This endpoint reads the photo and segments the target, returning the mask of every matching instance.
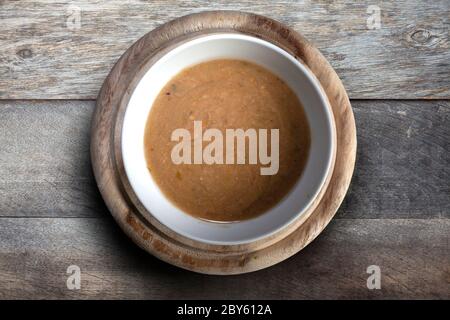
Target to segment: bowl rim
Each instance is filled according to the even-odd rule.
[[[324,192],[320,192],[327,188],[334,169],[334,165],[336,158],[336,126],[332,108],[327,95],[321,84],[315,75],[303,61],[286,51],[276,44],[264,39],[264,40],[249,34],[242,34],[230,31],[223,31],[219,32],[213,32],[188,39],[187,41],[175,43],[172,47],[166,48],[156,59],[144,62],[145,70],[139,74],[135,74],[134,85],[130,84],[128,91],[128,97],[122,102],[126,105],[123,111],[123,117],[117,117],[121,119],[121,124],[116,127],[116,135],[119,139],[121,158],[124,168],[125,175],[121,175],[122,179],[128,179],[128,183],[130,187],[130,191],[135,194],[131,198],[135,201],[139,201],[141,205],[136,208],[146,211],[141,213],[145,219],[150,218],[150,223],[155,222],[151,218],[156,219],[159,223],[163,225],[162,232],[167,231],[166,228],[184,238],[206,244],[211,245],[229,246],[247,244],[266,239],[279,233],[301,217],[307,212],[312,212],[319,201],[318,196],[322,197]],[[123,124],[125,121],[125,114],[134,91],[150,68],[163,57],[186,44],[191,44],[201,41],[201,42],[219,38],[232,39],[242,39],[260,43],[271,47],[299,66],[303,73],[320,93],[321,98],[325,107],[328,122],[331,126],[331,152],[327,162],[327,166],[325,172],[321,177],[320,185],[314,190],[314,194],[300,212],[293,214],[291,218],[281,225],[270,232],[263,233],[257,237],[253,237],[244,241],[211,241],[194,237],[181,233],[158,219],[155,216],[140,200],[135,189],[133,188],[131,180],[126,168],[126,157],[123,157],[123,152],[122,147],[124,143],[122,137]],[[173,204],[169,198],[168,200],[157,184],[158,190],[171,204]],[[217,224],[217,222],[208,222],[210,223]],[[306,219],[309,215],[302,218]]]

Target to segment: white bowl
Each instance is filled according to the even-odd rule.
[[[228,33],[220,33],[193,39],[174,48],[152,65],[139,81],[130,98],[124,117],[121,146],[125,172],[132,188],[140,202],[159,222],[181,235],[204,243],[222,245],[232,245],[248,243],[267,237],[284,228],[304,214],[317,196],[333,166],[336,135],[333,116],[328,99],[317,79],[306,67],[285,51],[270,43],[251,36]],[[147,167],[144,151],[144,132],[149,112],[155,99],[165,84],[174,76],[187,67],[206,61],[224,58],[247,60],[263,66],[285,81],[296,94],[303,105],[311,129],[311,146],[307,162],[302,176],[289,193],[277,205],[258,217],[238,222],[224,223],[210,222],[198,219],[185,213],[170,202],[163,194],[153,179]]]

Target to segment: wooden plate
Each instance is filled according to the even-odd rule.
[[[211,274],[235,274],[255,271],[275,264],[295,254],[307,245],[322,231],[332,218],[342,201],[349,186],[354,167],[356,152],[356,131],[354,118],[349,100],[341,81],[333,69],[319,51],[310,44],[298,33],[274,20],[258,15],[248,13],[229,11],[211,11],[185,16],[167,23],[148,33],[129,48],[118,61],[106,79],[98,96],[96,109],[92,122],[91,153],[94,173],[101,193],[113,217],[129,237],[142,248],[157,257],[167,262],[192,271]],[[209,245],[185,238],[173,232],[161,224],[148,212],[144,209],[131,188],[124,171],[120,148],[121,130],[124,113],[131,94],[138,81],[153,63],[175,46],[197,37],[220,32],[233,32],[255,36],[279,46],[291,54],[311,70],[320,82],[328,97],[334,113],[337,136],[337,144],[334,168],[311,208],[304,216],[284,230],[268,238],[249,244],[230,246]]]

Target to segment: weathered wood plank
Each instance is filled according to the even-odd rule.
[[[316,240],[297,255],[271,268],[245,275],[221,277],[201,275],[179,269],[159,261],[137,247],[126,238],[110,218],[103,219],[75,218],[60,219],[38,218],[0,218],[0,298],[91,298],[202,299],[237,299],[370,298],[450,298],[448,286],[450,260],[449,243],[450,219],[417,220],[335,219]],[[81,289],[73,291],[66,288],[67,267],[75,264],[81,268]],[[368,290],[366,284],[368,275],[366,271],[369,265],[378,265],[381,270],[381,290]]]
[[[115,1],[1,1],[0,19],[2,23],[2,31],[0,35],[0,99],[94,99],[105,77],[116,60],[131,44],[147,32],[159,25],[182,15],[207,10],[227,9],[255,12],[279,20],[301,32],[324,53],[343,80],[351,98],[450,98],[449,4],[447,0],[433,1],[396,1],[379,3],[381,15],[381,28],[372,30],[368,28],[367,19],[374,13],[368,13],[373,1],[357,2],[346,0],[323,2],[280,0],[255,3],[249,0],[189,1]]]
[[[419,217],[450,217],[450,101],[427,102],[423,101],[356,101],[352,103],[356,121],[358,143],[356,168],[349,191],[339,212],[340,217],[364,218],[377,217],[408,218]]]
[[[358,129],[358,151],[356,168],[350,189],[337,217],[354,218],[450,218],[450,178],[450,101],[352,101]],[[0,216],[23,217],[94,217],[108,214],[96,187],[91,170],[89,154],[89,139],[90,121],[94,105],[94,101],[0,101],[0,200]]]
[[[73,101],[41,102],[0,102],[0,143],[1,147],[0,156],[0,216],[98,216],[99,212],[107,212],[97,189],[90,163],[89,141],[90,121],[95,104],[91,101]]]

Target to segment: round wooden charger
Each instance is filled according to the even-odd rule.
[[[117,62],[106,79],[99,94],[92,123],[91,154],[94,173],[101,193],[114,218],[129,237],[142,248],[168,263],[196,272],[212,274],[234,274],[250,272],[271,266],[295,254],[307,245],[322,231],[332,218],[342,201],[348,188],[354,168],[356,153],[356,128],[351,106],[345,90],[337,74],[318,50],[306,41],[300,34],[276,21],[263,16],[248,13],[229,11],[212,11],[185,16],[165,24],[147,34],[130,47]],[[124,113],[131,94],[138,81],[154,62],[174,47],[186,41],[209,34],[231,32],[251,35],[273,43],[284,49],[310,69],[320,82],[328,97],[334,115],[337,136],[334,168],[311,208],[300,218],[287,228],[266,239],[243,245],[223,246],[205,244],[180,236],[158,222],[140,203],[130,186],[124,171],[120,147],[121,132]]]

